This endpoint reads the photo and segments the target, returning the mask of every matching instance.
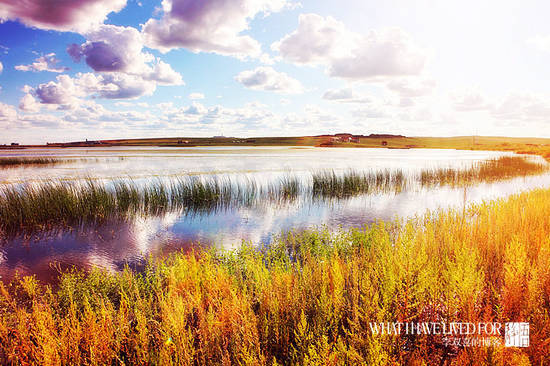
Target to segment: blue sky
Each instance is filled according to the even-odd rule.
[[[23,5],[0,2],[0,123],[6,132],[0,136],[0,143],[39,143],[88,139],[166,136],[256,136],[299,135],[342,132],[363,133],[396,133],[414,136],[433,135],[467,135],[550,136],[550,26],[545,18],[550,6],[541,1],[467,1],[403,0],[374,1],[212,0],[207,2],[192,0],[75,0],[68,5],[42,0],[29,0]]]

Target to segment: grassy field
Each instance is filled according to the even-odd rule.
[[[401,149],[416,148],[435,148],[469,150],[485,150],[512,151],[521,153],[538,154],[550,160],[550,138],[522,138],[478,136],[436,137],[393,137],[389,136],[379,137],[369,137],[365,136],[359,137],[357,142],[334,141],[332,135],[323,135],[321,136],[284,137],[229,138],[189,138],[185,137],[179,138],[149,139],[110,140],[102,141],[106,143],[128,146],[183,146],[187,145],[200,146],[315,146],[350,147],[397,148]]]
[[[209,138],[184,137],[129,139],[103,140],[95,142],[60,143],[42,147],[98,146],[166,146],[178,147],[205,146],[309,146],[350,147],[393,148],[399,149],[420,148],[432,148],[470,150],[488,150],[511,151],[522,153],[537,154],[550,160],[550,138],[525,138],[478,136],[434,137],[412,137],[385,135],[355,135],[356,139],[352,142],[341,136],[335,135],[320,135],[318,136],[277,137],[255,137],[249,138],[229,137]]]
[[[107,273],[97,269],[88,274],[77,272],[64,273],[57,288],[46,286],[29,277],[17,279],[7,285],[0,283],[0,363],[5,364],[86,364],[93,365],[116,364],[323,365],[435,365],[448,364],[471,365],[544,365],[550,361],[550,190],[538,190],[460,210],[429,214],[406,221],[382,222],[371,226],[341,232],[317,231],[285,234],[268,249],[260,251],[246,245],[234,252],[178,254],[164,260],[150,263],[144,272]],[[442,336],[413,335],[375,336],[370,331],[370,323],[387,321],[442,322],[495,322],[522,321],[530,323],[530,348],[483,347],[459,347],[445,344]]]

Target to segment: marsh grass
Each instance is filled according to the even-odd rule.
[[[384,222],[344,231],[317,230],[283,234],[268,248],[259,250],[247,244],[232,252],[178,253],[166,259],[151,261],[143,272],[127,270],[116,273],[95,269],[87,273],[74,270],[62,274],[57,288],[42,284],[32,277],[15,278],[10,284],[0,283],[0,364],[87,365],[121,364],[196,365],[359,365],[438,364],[475,365],[544,365],[550,357],[550,219],[550,190],[537,190],[505,199],[471,206],[464,210],[453,210],[429,214],[415,219]],[[505,322],[521,320],[530,323],[530,347],[509,349],[502,344],[490,347],[444,346],[443,335],[374,336],[369,329],[372,322]]]
[[[115,161],[123,161],[127,158],[122,156],[115,159],[92,157],[74,157],[70,158],[48,157],[0,157],[0,169],[5,168],[17,168],[26,167],[54,165],[75,163],[79,162],[96,163],[114,160]]]
[[[42,165],[52,165],[66,163],[74,161],[73,159],[61,159],[57,158],[37,157],[0,157],[0,168],[17,167],[21,166]]]
[[[387,169],[370,172],[359,172],[351,170],[340,173],[333,171],[311,172],[311,179],[288,174],[265,186],[250,178],[237,180],[226,177],[203,178],[192,176],[177,178],[167,182],[159,180],[141,184],[128,180],[105,183],[91,179],[80,182],[59,181],[17,186],[9,185],[0,189],[0,230],[7,234],[28,230],[47,230],[54,227],[79,225],[85,222],[96,222],[116,218],[123,219],[136,214],[157,214],[169,211],[180,210],[188,213],[218,210],[230,207],[251,205],[267,200],[278,202],[287,202],[302,197],[309,199],[339,199],[362,194],[400,192],[414,182],[401,171]],[[475,164],[471,169],[459,170],[448,169],[426,170],[420,174],[419,183],[423,186],[438,184],[464,185],[479,182],[510,178],[514,176],[540,174],[547,170],[546,165],[526,160],[521,157],[504,157]]]
[[[382,170],[374,172],[365,172],[349,171],[343,174],[337,174],[333,171],[325,171],[312,174],[313,181],[312,190],[312,196],[333,197],[345,197],[359,194],[375,192],[402,191],[406,187],[407,181],[404,174],[401,170],[391,171],[393,170]]]
[[[537,175],[548,171],[548,164],[538,162],[519,156],[505,156],[478,162],[466,169],[441,168],[423,170],[420,174],[420,181],[422,185],[467,185],[485,182],[491,182],[520,176]]]

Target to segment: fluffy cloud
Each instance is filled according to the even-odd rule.
[[[162,0],[163,16],[159,19],[150,19],[143,27],[143,32],[146,38],[146,44],[150,47],[158,49],[162,52],[166,52],[174,48],[184,47],[194,52],[211,52],[239,57],[261,57],[261,47],[258,41],[247,35],[240,34],[248,28],[250,20],[260,13],[266,14],[279,11],[285,7],[287,0],[242,0],[236,1],[222,0],[197,1],[193,0]]]
[[[0,0],[0,20],[19,20],[26,25],[43,29],[50,29],[64,31],[83,31],[99,24],[103,23],[109,13],[113,12],[117,12],[124,8],[126,4],[126,0],[76,0],[68,1],[34,0],[16,1]]]
[[[548,52],[550,52],[550,35],[544,35],[546,36],[541,35],[537,35],[537,36],[531,38],[527,40],[528,44],[533,46],[541,51]]]
[[[61,73],[66,71],[69,69],[66,67],[62,67],[57,65],[60,61],[56,57],[55,53],[51,53],[37,58],[31,65],[18,65],[14,68],[19,71],[29,71],[38,72],[45,71],[57,73]]]
[[[61,75],[57,77],[57,81],[52,81],[38,85],[33,91],[35,95],[42,104],[54,104],[68,108],[76,103],[78,99],[77,98],[85,95],[83,90],[69,75]]]
[[[171,66],[150,54],[142,51],[143,47],[142,36],[135,28],[110,25],[103,25],[85,34],[87,41],[81,45],[73,44],[68,47],[67,51],[74,61],[78,62],[83,58],[88,65],[96,72],[111,73],[125,73],[135,79],[140,78],[145,81],[152,81],[164,85],[183,85],[183,80],[180,74],[173,70]]]
[[[341,89],[329,90],[323,94],[323,99],[332,100],[341,100],[352,99],[353,97],[353,90],[350,88],[343,88],[345,89]]]
[[[3,69],[3,65],[0,61],[0,73],[2,73]]]
[[[131,127],[136,126],[136,123],[141,124],[155,120],[155,116],[149,112],[131,111],[126,111],[122,110],[112,111],[99,104],[93,100],[87,100],[82,102],[79,106],[66,112],[62,119],[68,122],[84,124],[88,126],[92,125],[103,126],[119,125],[121,124],[125,127]]]
[[[492,110],[492,114],[496,119],[507,120],[525,121],[529,122],[533,121],[544,122],[547,129],[550,124],[550,95],[530,93],[520,92],[513,92],[515,93],[510,93],[496,103]]]
[[[116,71],[127,72],[140,72],[146,62],[152,61],[152,55],[142,52],[143,45],[139,31],[132,27],[127,27],[111,25],[103,25],[83,34],[88,41],[80,45],[73,44],[68,47],[67,51],[77,63],[82,57],[88,65],[96,71],[103,72],[112,72]]]
[[[198,100],[203,99],[205,98],[204,94],[200,93],[192,93],[189,95],[189,99],[194,100]]]
[[[57,105],[59,109],[72,109],[81,104],[86,97],[96,97],[110,99],[131,99],[140,97],[144,95],[150,95],[156,90],[156,81],[146,80],[139,76],[132,75],[121,73],[108,73],[104,74],[84,73],[79,73],[73,78],[67,75],[59,75],[55,81],[51,81],[47,83],[40,84],[35,88],[28,88],[27,91],[42,104]],[[28,100],[22,105],[26,107],[31,105]]]
[[[272,91],[280,93],[286,93],[290,94],[295,93],[301,93],[304,89],[300,82],[284,73],[275,71],[272,67],[257,67],[256,69],[244,71],[238,74],[234,79],[246,87],[255,90]]]
[[[97,92],[100,97],[111,99],[128,99],[137,98],[146,95],[152,95],[156,88],[156,85],[154,81],[144,79],[139,76],[131,75],[120,73],[110,73],[101,75],[98,79],[98,83],[88,89],[91,92]]]
[[[0,102],[0,121],[2,122],[11,121],[17,118],[17,112],[15,108],[13,106],[6,104]]]
[[[219,105],[207,107],[202,104],[194,101],[190,106],[187,106],[174,111],[167,111],[163,117],[166,121],[176,126],[188,125],[196,127],[199,126],[215,126],[230,125],[234,126],[238,125],[242,128],[257,127],[264,127],[269,126],[273,123],[274,115],[266,106],[256,103],[250,103],[241,108],[229,108]]]
[[[387,118],[391,117],[391,113],[387,110],[384,109],[379,106],[371,106],[357,109],[351,111],[352,116],[358,119],[374,119]]]
[[[36,100],[34,96],[29,93],[27,93],[21,98],[19,106],[20,109],[27,112],[37,112],[39,111],[41,106],[39,102]]]
[[[182,77],[179,73],[172,69],[170,65],[164,62],[157,58],[156,61],[151,71],[147,74],[144,75],[145,79],[149,80],[154,81],[161,85],[183,85],[185,84]]]
[[[412,78],[402,78],[389,81],[386,85],[388,89],[399,94],[401,97],[410,98],[425,96],[431,94],[435,88],[437,84],[434,79]]]
[[[356,42],[357,35],[347,30],[344,24],[329,16],[325,18],[316,14],[302,14],[299,18],[299,24],[298,29],[272,45],[272,49],[281,53],[285,60],[299,64],[325,64],[339,55],[345,55],[350,56],[350,50]]]
[[[367,103],[371,101],[371,99],[367,97],[358,95],[354,92],[352,88],[345,88],[341,89],[334,89],[326,91],[323,95],[322,99],[333,101],[345,103]]]
[[[492,103],[480,92],[474,89],[466,90],[451,92],[451,100],[453,104],[455,110],[462,112],[467,111],[476,111],[487,110],[492,108]]]
[[[298,29],[272,45],[272,49],[278,51],[285,60],[299,64],[320,64],[325,65],[330,76],[353,80],[372,80],[376,78],[382,78],[421,74],[426,61],[426,52],[415,44],[405,32],[397,28],[384,29],[380,31],[372,31],[364,35],[359,34],[349,31],[343,23],[337,21],[331,17],[324,17],[314,14],[300,14]]]

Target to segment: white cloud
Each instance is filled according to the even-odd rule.
[[[41,127],[53,129],[64,127],[62,121],[57,116],[49,114],[26,114],[18,116],[18,123],[19,127],[27,128],[30,127]]]
[[[550,52],[550,35],[538,35],[536,36],[531,38],[527,40],[528,44],[533,46],[539,50],[542,51],[546,52]]]
[[[371,31],[364,35],[352,32],[346,28],[344,24],[331,17],[323,17],[316,14],[300,14],[298,29],[272,45],[272,49],[280,52],[283,59],[290,62],[313,65],[320,64],[325,65],[327,72],[330,76],[353,80],[369,80],[399,76],[416,75],[422,73],[426,60],[426,51],[417,46],[406,32],[398,28],[391,28],[378,31]]]
[[[405,108],[411,107],[415,105],[415,101],[412,98],[408,97],[401,97],[399,101],[399,106]]]
[[[189,95],[189,99],[194,100],[200,100],[205,98],[205,95],[201,93],[195,92],[196,93],[192,93]]]
[[[270,91],[289,94],[300,93],[304,91],[302,84],[297,80],[282,72],[278,72],[270,67],[257,67],[256,69],[244,71],[238,74],[234,79],[246,87],[255,90]]]
[[[386,85],[388,89],[396,93],[402,97],[411,98],[425,96],[431,94],[434,90],[437,85],[436,81],[432,79],[414,77],[408,78],[402,78],[390,80]]]
[[[15,120],[17,117],[17,112],[15,108],[13,106],[6,104],[0,102],[0,121],[3,122],[9,122]]]
[[[3,65],[0,61],[0,73],[2,73],[3,69]]]
[[[88,32],[84,33],[87,41],[81,45],[73,44],[68,47],[67,51],[77,63],[82,57],[88,65],[97,72],[108,72],[112,71],[137,73],[144,69],[146,63],[152,61],[153,55],[146,53],[142,53],[143,44],[139,31],[132,27],[127,27],[111,25],[102,25]]]
[[[388,118],[393,115],[387,110],[377,105],[369,106],[356,109],[351,111],[352,116],[358,119],[373,119]]]
[[[40,102],[44,104],[54,104],[62,106],[64,108],[68,108],[78,102],[78,97],[85,96],[84,90],[76,83],[74,79],[67,75],[61,75],[56,78],[57,81],[51,81],[47,83],[40,84],[33,90],[33,94],[37,97]]]
[[[183,85],[185,84],[182,77],[179,73],[172,69],[170,65],[164,62],[157,58],[152,70],[149,74],[145,74],[144,77],[145,79],[154,81],[161,85]]]
[[[155,105],[155,107],[164,112],[172,111],[176,110],[178,110],[174,108],[174,106],[173,102],[162,102],[164,103],[159,103]]]
[[[20,109],[27,112],[37,112],[39,111],[41,106],[39,102],[35,99],[33,95],[32,95],[28,93],[21,98],[19,106]]]
[[[301,14],[299,18],[299,25],[297,30],[286,36],[271,46],[272,49],[279,52],[285,60],[299,64],[326,64],[339,56],[350,55],[349,51],[354,46],[356,36],[346,29],[345,25],[329,16],[325,18],[316,14]]]
[[[455,91],[451,93],[451,99],[455,110],[462,112],[467,111],[474,111],[487,110],[492,108],[492,103],[479,91],[475,89],[469,89],[467,90]]]
[[[139,76],[120,73],[107,73],[99,76],[99,81],[94,87],[88,88],[88,92],[96,92],[101,97],[109,99],[132,99],[140,97],[144,95],[152,95],[156,88],[156,83],[153,81],[144,79]]]
[[[18,65],[14,68],[19,71],[29,71],[38,72],[45,71],[57,73],[61,73],[66,71],[69,69],[66,67],[61,67],[57,65],[60,61],[56,57],[55,53],[51,53],[37,58],[31,65]]]
[[[335,114],[316,105],[309,104],[304,106],[303,110],[300,113],[292,112],[280,117],[281,119],[281,131],[292,131],[293,134],[316,134],[326,132],[332,132],[336,129],[344,128],[340,116]]]
[[[71,44],[67,50],[73,59],[78,62],[83,58],[86,62],[96,73],[79,73],[74,77],[63,75],[58,76],[56,81],[40,84],[29,92],[43,104],[57,105],[61,109],[73,108],[87,97],[95,97],[111,99],[134,99],[146,95],[152,95],[158,85],[184,85],[182,76],[169,65],[151,54],[143,51],[142,36],[135,28],[110,25],[102,25],[84,33],[88,40],[81,45]],[[28,103],[21,104],[26,108]]]
[[[94,71],[106,73],[114,72],[125,73],[164,85],[184,85],[183,80],[180,74],[175,71],[166,63],[146,52],[142,52],[143,46],[142,36],[135,28],[110,25],[103,25],[84,34],[88,40],[81,45],[73,44],[66,49],[76,63],[83,59]]]
[[[549,129],[550,127],[550,95],[545,94],[541,94],[521,92],[512,92],[507,95],[496,103],[494,109],[492,109],[492,115],[497,119],[505,120],[526,121],[528,122],[533,121],[544,122]],[[536,130],[532,132],[535,134]]]
[[[352,88],[348,87],[349,88],[327,90],[323,95],[322,99],[333,101],[344,103],[367,103],[371,102],[371,98],[362,95],[358,95],[354,92]]]
[[[194,101],[190,106],[183,107],[175,111],[168,111],[164,114],[163,118],[174,127],[187,125],[195,127],[206,126],[213,128],[216,126],[225,126],[229,125],[234,127],[238,126],[243,129],[253,128],[262,128],[270,126],[273,123],[274,115],[265,105],[257,103],[249,103],[241,108],[229,108],[219,105],[207,107],[202,104]]]
[[[107,73],[103,74],[85,73],[78,73],[73,79],[68,75],[59,75],[56,80],[40,84],[35,88],[26,88],[27,92],[31,94],[42,104],[55,105],[60,109],[69,109],[74,108],[83,102],[81,101],[88,97],[96,97],[110,99],[134,99],[146,95],[150,95],[156,90],[156,82],[149,80],[144,80],[143,77],[121,73]]]
[[[68,1],[36,0],[25,0],[24,2],[18,1],[4,1],[0,2],[0,20],[19,20],[26,25],[43,29],[65,31],[84,31],[100,24],[104,21],[111,12],[117,12],[124,8],[126,4],[126,0],[90,0]]]
[[[354,95],[353,94],[353,90],[350,88],[346,88],[342,89],[335,89],[326,91],[323,96],[323,99],[332,100],[343,100],[352,99]]]
[[[247,35],[240,34],[248,29],[250,21],[258,14],[267,14],[281,10],[287,5],[287,0],[242,0],[238,1],[220,0],[199,1],[191,0],[162,0],[162,7],[163,13],[161,19],[149,19],[142,28],[148,46],[166,52],[172,49],[183,47],[195,52],[210,52],[242,58],[247,57],[259,57],[261,53],[261,46],[258,41]]]

